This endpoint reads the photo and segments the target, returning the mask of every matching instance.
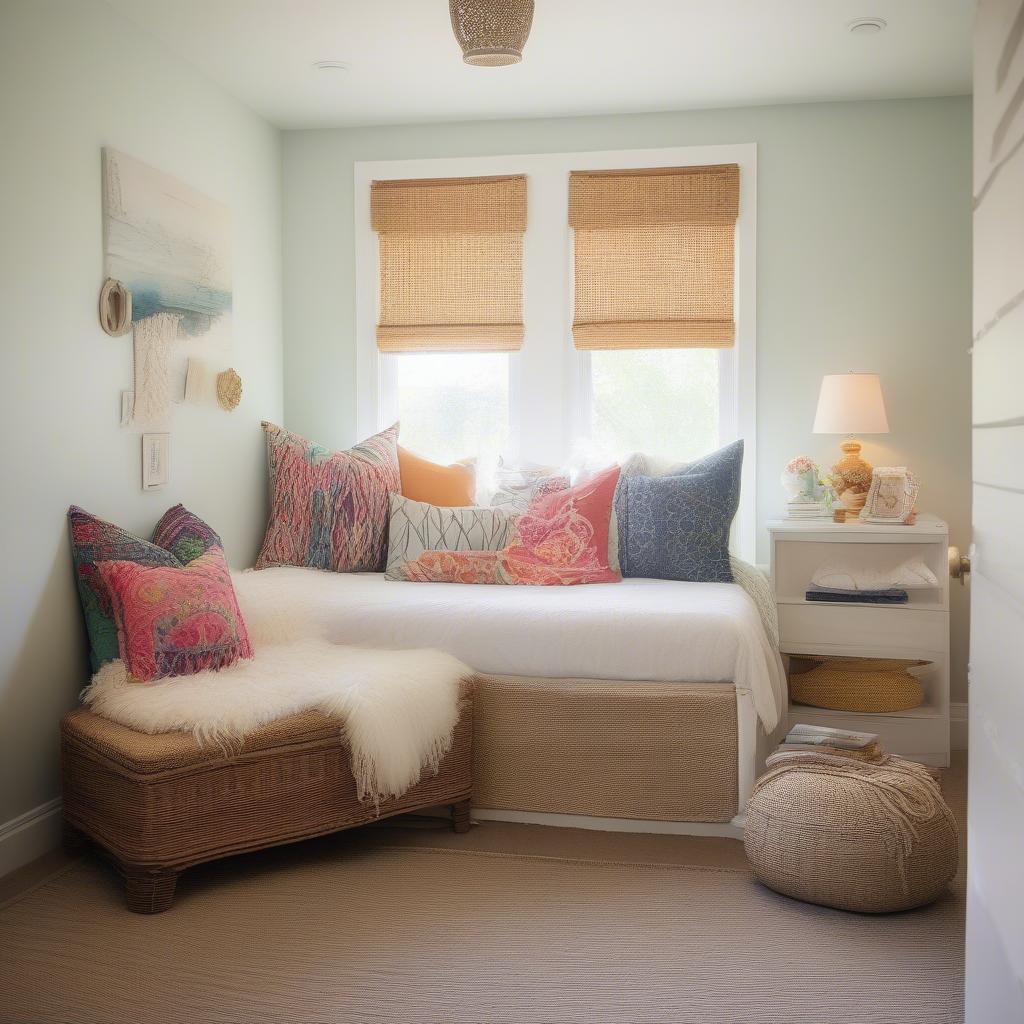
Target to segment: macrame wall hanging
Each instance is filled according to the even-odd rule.
[[[134,398],[133,422],[143,426],[158,426],[166,424],[169,418],[171,401],[171,356],[181,318],[180,314],[161,312],[135,322],[134,329]]]

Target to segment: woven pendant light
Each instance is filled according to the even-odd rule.
[[[455,36],[463,51],[464,62],[470,65],[496,67],[519,63],[522,59],[522,51],[530,32],[534,10],[534,0],[449,0],[451,20]]]

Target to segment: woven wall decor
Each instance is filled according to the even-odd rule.
[[[242,382],[238,373],[231,367],[217,375],[216,386],[217,403],[226,411],[231,411],[239,405],[242,393]]]
[[[99,317],[102,329],[110,336],[120,336],[126,334],[131,327],[132,315],[131,293],[121,282],[112,278],[107,278],[102,287],[99,300]]]
[[[867,764],[825,755],[779,756],[757,783],[748,805],[744,841],[746,852],[757,879],[774,890],[800,900],[860,913],[885,913],[910,909],[933,901],[944,892],[958,868],[958,829],[935,781],[924,766],[891,756],[882,764]]]
[[[924,688],[920,679],[910,673],[907,669],[929,664],[920,660],[832,658],[821,662],[809,671],[789,675],[790,696],[794,703],[827,709],[869,713],[884,713],[909,710],[920,706],[924,698]]]
[[[470,65],[492,67],[513,65],[522,61],[522,52],[530,32],[534,10],[534,0],[449,0],[451,21],[454,33],[463,51],[463,61]]]

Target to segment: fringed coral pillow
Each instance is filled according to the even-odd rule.
[[[390,494],[401,491],[397,446],[398,423],[345,452],[333,452],[271,423],[264,423],[272,491],[272,509],[265,538],[255,568],[295,565],[345,572],[382,571],[385,562]]]
[[[145,566],[129,561],[102,561],[95,566],[110,595],[118,633],[120,653],[132,678],[145,681],[227,667],[241,658],[252,658],[252,649],[233,588],[223,550],[216,545],[184,567]]]
[[[569,585],[620,581],[620,575],[610,568],[608,560],[608,535],[612,501],[619,476],[619,467],[613,467],[582,484],[537,498],[518,519],[515,536],[501,551],[428,551],[401,567],[405,579],[418,582],[478,583],[524,585]]]

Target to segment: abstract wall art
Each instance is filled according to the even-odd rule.
[[[230,209],[178,180],[113,148],[103,150],[105,275],[123,283],[131,293],[133,323],[161,313],[178,315],[178,337],[199,337],[208,334],[216,323],[219,336],[229,327],[232,304],[231,262],[232,258]]]

